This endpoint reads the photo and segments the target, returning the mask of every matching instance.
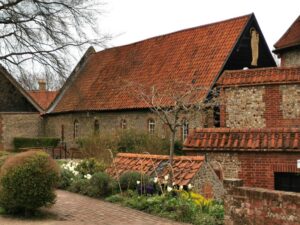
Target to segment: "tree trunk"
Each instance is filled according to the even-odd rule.
[[[170,166],[171,166],[169,174],[170,180],[169,178],[169,183],[172,187],[173,179],[173,164],[174,150],[175,140],[176,130],[175,130],[173,131],[172,131],[170,139],[170,145],[169,160]]]

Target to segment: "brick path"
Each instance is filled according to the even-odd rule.
[[[49,218],[40,220],[24,220],[0,216],[0,225],[55,225],[59,224],[64,225],[129,225],[183,225],[183,223],[177,223],[169,220],[154,216],[135,210],[119,206],[119,205],[110,203],[68,192],[57,190],[57,203],[49,209],[44,210],[53,215]]]

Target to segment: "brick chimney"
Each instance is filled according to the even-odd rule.
[[[39,91],[46,91],[46,81],[43,79],[39,79],[41,80],[38,80],[39,87]]]

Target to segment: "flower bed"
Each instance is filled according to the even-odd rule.
[[[168,176],[161,182],[155,177],[149,177],[134,171],[130,171],[121,175],[117,182],[105,173],[105,165],[93,159],[87,159],[79,161],[67,161],[61,163],[61,177],[59,187],[66,190],[86,195],[93,197],[106,198],[107,201],[113,202],[149,213],[178,221],[191,223],[193,224],[214,225],[223,224],[224,210],[222,203],[206,199],[202,196],[196,193],[192,192],[192,184],[186,187],[173,185],[169,185]]]

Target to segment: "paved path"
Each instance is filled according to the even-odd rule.
[[[76,194],[59,190],[57,192],[57,203],[49,209],[44,210],[48,212],[48,218],[37,220],[24,220],[0,216],[0,225],[72,225],[141,225],[183,225],[183,223],[177,223],[169,220],[154,216],[135,210],[119,206],[119,205],[106,202]]]

